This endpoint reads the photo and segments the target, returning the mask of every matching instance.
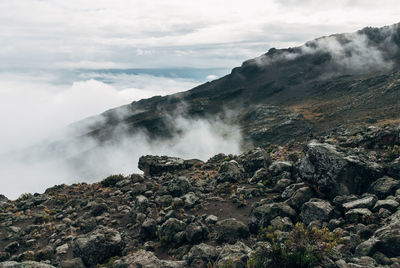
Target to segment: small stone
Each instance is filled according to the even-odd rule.
[[[378,211],[382,208],[386,209],[392,212],[394,212],[397,208],[399,205],[400,204],[396,201],[392,199],[384,199],[386,200],[381,200],[377,201],[373,209],[373,211]]]
[[[209,224],[214,224],[218,221],[218,217],[214,215],[210,215],[206,217],[205,222]]]
[[[372,213],[369,209],[363,208],[355,208],[357,209],[352,209],[345,213],[345,216],[348,221],[353,223],[357,223],[359,222],[363,223],[367,223],[371,222],[372,218]]]
[[[56,249],[56,254],[59,255],[66,254],[68,252],[69,246],[67,243],[65,244],[64,244],[60,246],[59,245]]]

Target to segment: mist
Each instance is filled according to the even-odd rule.
[[[96,182],[112,174],[128,174],[140,172],[137,167],[139,157],[146,154],[175,156],[188,159],[195,158],[205,160],[219,152],[236,154],[240,152],[241,134],[238,127],[226,123],[216,118],[202,119],[191,119],[184,116],[184,108],[178,110],[168,118],[168,123],[176,129],[178,134],[168,139],[150,139],[145,131],[138,129],[133,133],[122,126],[114,129],[109,142],[100,144],[97,140],[88,137],[75,139],[75,136],[86,132],[89,123],[103,121],[102,115],[73,125],[67,125],[89,116],[99,114],[110,108],[126,104],[136,100],[157,95],[165,95],[189,89],[198,83],[187,79],[158,77],[146,75],[108,75],[101,78],[118,82],[107,84],[91,78],[67,84],[55,84],[52,76],[3,75],[0,80],[0,88],[3,97],[0,101],[0,119],[4,127],[0,135],[0,192],[13,200],[23,193],[43,192],[47,188],[59,184],[70,184],[80,182]],[[124,106],[118,109],[121,117],[125,116]],[[129,111],[130,115],[136,111]]]
[[[372,71],[390,70],[394,64],[392,60],[393,56],[398,52],[399,48],[395,40],[400,28],[399,24],[383,27],[382,32],[378,34],[371,28],[366,28],[354,33],[339,34],[323,37],[310,41],[299,47],[276,54],[266,54],[256,58],[255,61],[259,66],[267,66],[279,61],[289,61],[294,60],[302,56],[317,54],[330,56],[330,71],[338,74],[349,73],[362,73]]]

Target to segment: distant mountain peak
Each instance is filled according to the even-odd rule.
[[[283,49],[278,49],[272,48],[266,53],[254,59],[246,61],[242,66],[256,65],[262,68],[266,68],[271,65],[275,66],[290,61],[305,59],[312,59],[313,63],[321,68],[325,68],[323,72],[328,72],[340,74],[357,74],[381,71],[387,71],[399,66],[400,60],[400,23],[380,28],[368,27],[353,33],[336,34],[322,37],[307,42],[303,45],[298,47]]]

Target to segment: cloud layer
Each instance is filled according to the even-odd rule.
[[[0,1],[0,21],[2,28],[0,35],[2,46],[0,53],[0,68],[55,68],[110,68],[184,66],[211,67],[233,67],[238,65],[244,60],[260,55],[270,47],[284,47],[298,45],[306,41],[328,33],[351,32],[366,26],[380,26],[399,22],[400,8],[397,1],[392,0],[372,1],[341,0],[332,2],[279,0],[263,1],[259,0],[245,1],[237,1],[207,0],[199,2],[175,0],[167,1],[122,0],[110,1],[89,0],[81,1],[76,0],[64,1],[19,0],[19,1]]]
[[[2,125],[2,131],[0,135],[0,153],[25,147],[40,141],[40,140],[55,134],[69,124],[89,116],[98,114],[110,108],[130,103],[132,101],[157,95],[165,95],[186,90],[195,86],[199,83],[188,79],[159,77],[142,74],[138,75],[116,74],[100,74],[96,77],[104,80],[113,81],[112,85],[93,79],[83,80],[66,84],[54,84],[55,77],[49,74],[43,76],[35,74],[0,74],[0,121]]]
[[[37,150],[27,150],[21,154],[0,156],[0,177],[9,179],[1,182],[2,193],[8,197],[14,199],[24,192],[42,192],[47,188],[56,184],[82,182],[96,182],[111,174],[130,174],[134,172],[140,172],[137,167],[139,157],[146,154],[159,155],[172,155],[188,159],[195,158],[205,160],[220,152],[237,154],[240,152],[241,140],[241,134],[239,128],[222,122],[216,119],[210,120],[190,120],[179,116],[169,121],[181,132],[168,140],[150,140],[144,133],[139,130],[134,134],[129,134],[122,128],[116,129],[113,134],[112,142],[100,145],[97,141],[87,138],[75,144],[70,144],[60,152],[53,151],[48,148],[41,148]]]
[[[397,43],[397,39],[400,32],[400,24],[395,24],[378,29],[374,28],[365,28],[359,31],[352,33],[337,34],[316,39],[308,42],[301,46],[290,49],[282,50],[276,50],[272,49],[270,52],[260,56],[248,62],[254,62],[260,66],[268,66],[277,62],[294,60],[302,56],[313,55],[320,57],[320,62],[326,62],[329,64],[325,68],[324,77],[333,73],[349,74],[350,73],[364,73],[370,71],[382,71],[391,69],[395,63],[393,60],[397,55],[399,51],[399,46]]]

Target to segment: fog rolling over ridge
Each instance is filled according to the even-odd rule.
[[[107,109],[156,95],[166,95],[185,90],[205,81],[207,76],[219,75],[222,71],[218,69],[149,69],[130,69],[128,70],[57,70],[53,72],[44,71],[30,72],[0,73],[0,120],[2,127],[0,138],[0,183],[1,193],[13,199],[26,192],[43,192],[46,188],[56,184],[99,180],[113,173],[129,173],[137,171],[137,160],[140,154],[153,153],[167,153],[171,148],[173,143],[179,143],[179,139],[169,141],[169,145],[158,140],[158,146],[150,142],[145,133],[138,131],[134,138],[123,133],[122,127],[118,127],[114,132],[117,137],[112,143],[100,148],[96,140],[88,138],[80,140],[79,144],[72,143],[62,149],[58,146],[49,146],[52,142],[67,140],[86,132],[87,120],[82,124],[68,125],[88,116],[99,114]],[[184,128],[196,129],[206,137],[216,133],[206,121],[187,121],[181,119],[172,124],[181,124],[183,139],[193,137],[194,133],[186,132]],[[196,146],[192,146],[191,151],[183,148],[184,142],[172,152],[186,156],[207,158],[205,142],[196,152]],[[101,116],[95,116],[96,123],[102,121]],[[78,159],[77,155],[85,153],[85,158]],[[123,116],[123,109],[119,109],[119,113]],[[214,143],[209,139],[209,145]],[[233,146],[232,152],[236,152]]]
[[[96,182],[111,174],[123,174],[127,175],[136,172],[141,172],[137,167],[139,157],[146,154],[161,155],[172,155],[188,159],[195,158],[205,160],[220,152],[236,154],[240,152],[241,134],[239,128],[233,125],[229,125],[218,119],[187,119],[179,115],[168,122],[180,133],[166,139],[151,139],[146,132],[139,130],[134,133],[130,133],[123,127],[113,128],[112,141],[103,143],[93,138],[87,137],[78,139],[73,142],[59,143],[55,146],[47,144],[41,144],[13,154],[5,154],[0,156],[0,178],[6,178],[2,184],[2,194],[14,199],[24,192],[42,192],[47,188],[56,184],[84,182]],[[86,131],[80,128],[79,132]]]

